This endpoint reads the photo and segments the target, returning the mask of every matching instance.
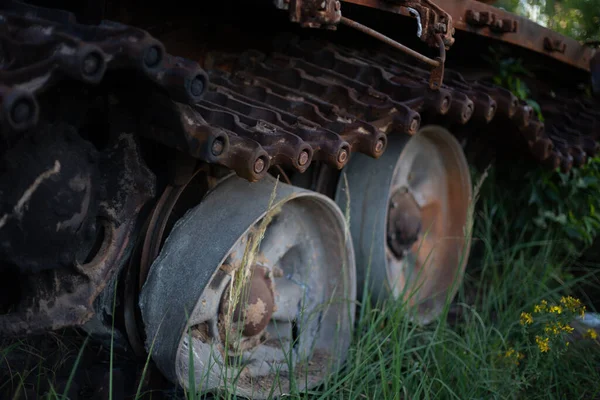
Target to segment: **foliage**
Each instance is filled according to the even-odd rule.
[[[557,170],[548,170],[542,167],[527,167],[523,168],[518,165],[500,166],[502,173],[498,173],[498,169],[491,171],[497,180],[498,187],[484,186],[482,196],[488,196],[502,206],[493,208],[492,214],[503,210],[506,214],[501,216],[508,230],[519,232],[530,240],[538,240],[549,230],[556,232],[561,237],[560,244],[561,253],[570,256],[575,256],[586,250],[600,233],[600,161],[600,157],[590,158],[586,164],[580,168],[574,168],[568,173],[563,173]]]
[[[600,196],[595,195],[600,192],[600,158],[593,158],[580,168],[574,168],[567,174],[538,167],[524,166],[513,163],[499,166],[505,175],[499,179],[499,192],[511,193],[507,196],[497,193],[497,200],[504,203],[508,213],[506,217],[509,229],[521,232],[528,238],[537,239],[541,232],[554,228],[564,238],[561,242],[563,253],[569,255],[577,255],[593,244],[594,239],[600,234]],[[511,91],[515,96],[529,104],[536,112],[540,121],[544,121],[539,104],[530,98],[531,92],[521,77],[532,77],[531,72],[523,66],[522,61],[511,57],[502,49],[490,48],[490,56],[486,58],[490,65],[496,72],[493,78],[494,83]],[[498,192],[498,188],[488,188],[486,195],[496,198],[490,191]]]
[[[511,57],[504,51],[497,48],[489,47],[490,55],[484,57],[489,64],[496,72],[493,78],[493,83],[509,90],[519,99],[531,106],[536,113],[540,121],[544,121],[540,106],[535,100],[530,97],[531,93],[530,89],[520,76],[533,77],[533,74],[523,66],[522,60]]]
[[[574,38],[581,41],[588,40],[600,40],[600,1],[594,0],[499,0],[495,5],[533,20],[557,32]]]
[[[584,306],[574,297],[576,288],[584,281],[592,281],[600,275],[600,269],[581,270],[580,278],[562,279],[563,263],[556,238],[560,233],[552,227],[545,231],[544,241],[524,242],[520,234],[506,225],[506,218],[513,212],[509,202],[497,202],[499,198],[481,195],[475,227],[472,254],[465,280],[454,303],[445,307],[440,319],[426,326],[411,323],[411,312],[404,301],[390,299],[374,305],[367,301],[360,305],[353,343],[346,354],[345,368],[325,380],[323,385],[307,392],[292,387],[290,399],[471,399],[563,399],[596,398],[600,394],[599,345],[592,330],[586,339],[578,340],[569,332],[573,316],[579,315]],[[0,353],[8,367],[4,377],[4,386],[28,387],[24,378],[28,375],[34,382],[45,354],[37,353],[30,372],[8,361],[19,349],[6,345]],[[61,390],[54,390],[52,382],[45,398],[52,400],[68,400]],[[173,398],[193,400],[215,397],[188,392]],[[151,399],[159,395],[139,390],[132,399]],[[499,188],[497,174],[488,176],[489,188]],[[41,380],[53,379],[54,373],[49,370]],[[79,369],[77,356],[71,372]],[[236,398],[225,393],[215,398]],[[26,348],[27,354],[33,354],[36,349]],[[527,312],[531,318],[521,317]],[[108,361],[105,370],[110,371]],[[76,347],[71,353],[78,354]]]

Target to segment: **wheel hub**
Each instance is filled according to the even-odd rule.
[[[387,244],[394,255],[398,258],[404,257],[409,250],[418,240],[421,229],[421,210],[414,197],[406,187],[402,187],[391,196],[388,212],[388,221],[387,225],[388,239]]]
[[[230,293],[233,291],[229,286],[225,292],[220,306],[221,320],[230,320],[235,324],[234,333],[240,332],[245,337],[253,337],[262,333],[270,321],[275,309],[275,302],[273,286],[273,282],[271,278],[269,269],[259,265],[253,265],[250,277],[241,288],[238,302],[232,302]]]

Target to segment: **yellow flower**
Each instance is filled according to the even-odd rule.
[[[537,313],[542,313],[546,311],[547,310],[547,306],[548,304],[546,300],[542,300],[539,305],[535,305],[534,308],[534,312]]]
[[[566,297],[562,296],[564,297],[561,297],[560,302],[565,308],[571,312],[576,312],[580,310],[583,305],[579,299],[574,298],[570,296],[566,296]]]
[[[574,328],[567,324],[563,324],[561,328],[564,332],[571,333],[574,331]]]
[[[526,312],[522,312],[520,316],[520,324],[523,325],[528,325],[533,323],[533,319],[531,314]]]
[[[564,324],[560,322],[555,322],[557,323],[548,323],[544,328],[544,332],[548,334],[552,334],[556,336],[562,332],[571,333],[574,331],[574,328],[567,324]]]
[[[546,334],[550,334],[557,335],[560,333],[559,326],[556,324],[549,323],[544,327],[544,331]]]
[[[557,305],[555,306],[551,306],[550,308],[550,312],[552,313],[561,314],[563,310],[561,306],[557,306]]]
[[[536,339],[536,344],[538,345],[540,352],[545,353],[543,352],[548,352],[550,348],[549,343],[549,337],[543,338],[539,336],[536,336],[535,341]]]
[[[504,356],[506,359],[510,359],[516,364],[514,365],[519,365],[519,360],[523,359],[524,355],[520,352],[516,352],[513,348],[509,348],[505,353]]]
[[[589,328],[591,329],[587,329],[584,335],[584,337],[592,339],[592,340],[596,340],[598,336],[597,332],[593,329]]]

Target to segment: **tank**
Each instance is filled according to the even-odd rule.
[[[18,337],[78,326],[100,340],[108,337],[143,359],[149,355],[165,377],[175,384],[259,399],[288,394],[292,383],[310,390],[343,365],[352,336],[357,303],[401,299],[410,306],[413,322],[425,325],[435,320],[459,287],[469,255],[474,195],[467,156],[477,162],[508,154],[513,163],[571,170],[598,153],[600,120],[600,54],[595,49],[479,0],[266,0],[207,2],[73,1],[4,1],[0,3],[0,261],[0,335]],[[531,73],[526,81],[540,109],[493,83],[494,66],[486,60],[491,45],[522,59]]]

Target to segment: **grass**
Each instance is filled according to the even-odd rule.
[[[389,301],[376,305],[365,303],[358,308],[354,338],[344,367],[320,387],[304,393],[292,393],[290,398],[315,399],[448,399],[600,399],[600,348],[598,342],[575,333],[552,336],[549,350],[544,352],[534,337],[547,335],[543,329],[556,322],[572,323],[572,317],[564,309],[562,313],[534,313],[534,308],[545,300],[550,304],[560,304],[561,297],[570,295],[586,302],[588,311],[594,311],[590,295],[596,289],[600,268],[558,255],[559,239],[553,231],[546,232],[545,237],[533,242],[523,242],[520,232],[512,232],[501,202],[490,196],[481,199],[475,218],[471,256],[464,280],[455,299],[446,309],[439,321],[424,327],[409,323],[409,311],[402,301]],[[81,359],[81,352],[70,350],[71,372],[65,390],[60,391],[50,382],[55,372],[67,363],[62,359],[51,366],[41,366],[47,360],[22,340],[0,349],[0,361],[10,359],[15,353],[24,351],[33,362],[34,369],[4,362],[7,372],[0,391],[10,386],[16,398],[25,398],[26,388],[32,381],[49,380],[46,386],[49,399],[63,399]],[[533,314],[534,324],[524,326],[519,322],[524,311]],[[138,398],[151,398],[142,391],[141,384],[137,388]],[[60,344],[58,354],[65,354],[67,346]],[[186,399],[201,398],[192,393],[185,393]],[[113,362],[112,352],[107,370]],[[149,370],[147,362],[142,371]],[[575,338],[566,345],[568,338]]]

